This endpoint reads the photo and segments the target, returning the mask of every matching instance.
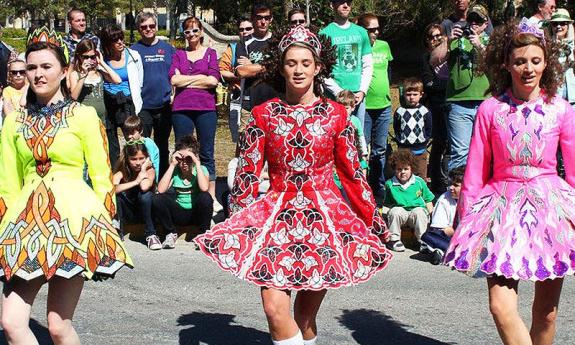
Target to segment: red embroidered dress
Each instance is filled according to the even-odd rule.
[[[348,120],[344,106],[329,100],[319,100],[310,106],[290,105],[276,98],[254,108],[241,145],[241,153],[232,192],[231,218],[195,239],[201,250],[224,270],[257,285],[283,289],[304,289],[317,290],[347,286],[366,281],[389,262],[391,255],[379,239],[387,237],[387,228],[376,210],[372,195],[358,162],[357,151],[354,145],[354,128]],[[271,188],[265,196],[256,201],[260,173],[265,160],[268,162]],[[353,210],[344,201],[333,180],[334,163]]]

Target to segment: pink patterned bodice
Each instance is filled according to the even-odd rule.
[[[469,151],[474,153],[468,159],[462,192],[464,204],[468,204],[488,181],[528,182],[536,177],[557,176],[557,151],[560,143],[565,159],[566,180],[570,185],[575,186],[575,146],[574,130],[575,113],[568,103],[556,97],[548,101],[544,95],[530,102],[522,102],[512,97],[510,91],[499,97],[493,97],[482,103],[478,110],[474,131]]]

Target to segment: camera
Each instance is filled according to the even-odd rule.
[[[462,28],[462,36],[464,37],[468,37],[473,34],[472,29],[471,31],[471,26],[468,24]]]

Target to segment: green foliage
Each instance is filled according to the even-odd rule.
[[[27,34],[27,31],[23,29],[4,28],[2,31],[2,39],[5,40],[14,38],[17,39],[25,39]]]
[[[26,48],[26,39],[22,38],[3,38],[4,42],[9,45],[13,48],[19,53],[25,52]]]

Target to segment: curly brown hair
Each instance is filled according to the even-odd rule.
[[[278,47],[283,36],[288,33],[291,28],[285,26],[275,31],[273,35],[269,40],[268,48],[265,53],[265,57],[262,63],[264,70],[260,75],[261,80],[271,86],[279,93],[285,93],[286,81],[280,72],[283,65],[283,60],[287,51],[294,46],[303,47],[312,51],[316,63],[321,65],[320,72],[314,77],[314,94],[323,98],[323,90],[322,85],[325,79],[331,77],[332,68],[336,61],[335,48],[331,43],[330,39],[323,35],[318,35],[317,28],[307,28],[313,33],[317,35],[322,46],[321,55],[318,57],[314,51],[308,45],[299,43],[294,43],[281,54]]]
[[[534,45],[543,49],[544,53],[544,57],[547,64],[540,81],[540,87],[546,94],[549,101],[556,93],[558,88],[562,83],[563,71],[558,59],[560,52],[560,48],[558,44],[552,40],[546,32],[544,41],[531,33],[518,33],[518,20],[515,19],[495,29],[491,35],[485,52],[480,62],[479,70],[483,72],[487,75],[490,82],[490,86],[486,92],[486,95],[490,93],[494,96],[499,96],[512,86],[511,76],[506,67],[510,55],[513,49]]]
[[[415,158],[413,154],[408,150],[398,150],[400,151],[396,151],[391,154],[389,162],[391,166],[394,170],[400,167],[409,166],[413,168],[415,165]]]

